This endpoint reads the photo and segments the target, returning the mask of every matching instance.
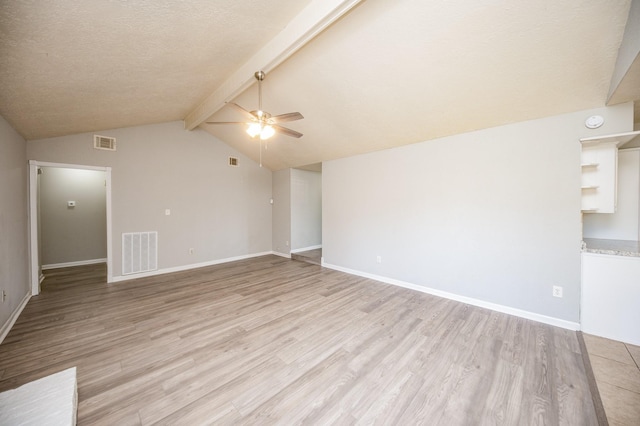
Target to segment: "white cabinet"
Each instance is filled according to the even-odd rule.
[[[636,241],[640,239],[640,148],[618,149],[617,195],[616,212],[612,214],[585,214],[583,218],[583,238]]]
[[[582,146],[581,164],[582,172],[582,213],[615,213],[617,204],[617,170],[618,148],[640,134],[640,131],[580,139]]]
[[[595,254],[582,252],[582,289],[581,312],[581,328],[583,332],[640,346],[640,257],[635,257]]]
[[[616,184],[617,162],[617,144],[614,142],[607,142],[597,144],[583,145],[581,158],[582,176],[581,184],[582,198],[582,211],[585,213],[614,213],[616,206]]]

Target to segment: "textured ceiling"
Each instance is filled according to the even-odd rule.
[[[255,52],[283,29],[286,25],[308,2],[297,0],[243,1],[231,0],[148,0],[124,1],[85,0],[81,1],[1,0],[0,5],[0,112],[26,139],[31,139],[143,124],[180,120]]]
[[[306,119],[289,123],[289,127],[305,134],[300,140],[278,135],[270,140],[262,162],[273,171],[478,129],[604,105],[631,2],[627,0],[542,0],[519,2],[508,0],[453,0],[444,2],[417,0],[365,0],[266,76],[264,87],[264,108],[273,114],[300,110]],[[30,139],[182,119],[293,19],[309,2],[289,0],[193,1],[51,1],[0,1],[0,112],[25,138]],[[258,147],[239,126],[201,126],[254,160],[259,158]],[[255,84],[234,100],[248,109],[257,108],[257,88]],[[236,111],[224,107],[211,119],[236,121],[241,118]]]
[[[299,110],[306,118],[289,126],[305,134],[298,140],[282,136],[273,137],[262,162],[272,169],[297,166],[494,126],[604,105],[629,9],[629,2],[540,0],[527,2],[495,1],[450,1],[444,2],[367,0],[267,76],[264,85],[264,107],[273,114]],[[254,159],[258,156],[258,147],[238,127],[202,126]],[[256,86],[235,99],[250,110],[257,106]],[[227,108],[214,115],[215,120],[239,118],[234,110]]]

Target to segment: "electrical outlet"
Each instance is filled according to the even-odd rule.
[[[289,245],[289,241],[286,241],[285,244],[288,248]]]
[[[562,298],[563,296],[563,288],[560,286],[553,286],[553,288],[552,293],[554,297]]]
[[[377,256],[376,259],[376,263],[380,264],[382,263],[382,259],[381,256]]]
[[[189,254],[192,254],[190,255],[194,254],[195,250],[194,248],[190,248],[189,250]]]

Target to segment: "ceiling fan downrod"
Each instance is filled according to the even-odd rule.
[[[262,71],[258,71],[256,72],[255,72],[254,76],[258,82],[259,102],[258,111],[259,118],[262,118],[263,113],[262,104],[262,81],[263,81],[265,77],[265,73]]]

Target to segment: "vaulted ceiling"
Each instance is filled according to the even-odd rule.
[[[201,128],[252,158],[259,159],[258,143],[250,139],[241,126],[208,126],[205,121],[237,121],[243,118],[236,110],[224,106],[224,101],[233,101],[250,110],[257,109],[257,91],[252,66],[266,70],[263,107],[273,115],[299,110],[306,118],[286,125],[305,134],[300,140],[278,134],[270,140],[262,162],[273,171],[489,127],[605,105],[631,5],[629,0],[543,0],[515,2],[509,0],[447,1],[401,0],[272,0],[268,2],[253,0],[60,1],[6,0],[0,3],[0,113],[26,140],[185,119],[187,128]]]

